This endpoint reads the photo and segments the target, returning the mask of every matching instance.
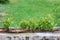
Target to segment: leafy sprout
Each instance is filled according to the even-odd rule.
[[[54,19],[51,15],[47,15],[49,16],[41,17],[39,22],[38,25],[41,31],[42,30],[53,30],[53,27],[56,26],[55,21],[54,23]]]
[[[20,22],[20,28],[23,29],[28,29],[28,21],[26,20],[24,20]]]
[[[6,29],[10,28],[9,27],[12,22],[13,17],[11,15],[9,18],[5,18],[3,24],[4,22],[4,28]]]

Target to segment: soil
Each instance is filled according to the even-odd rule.
[[[8,32],[11,33],[33,33],[44,32],[51,32],[60,31],[58,30],[29,30],[23,29],[25,30],[15,29],[9,29]],[[0,32],[6,32],[7,34],[7,32],[4,28],[0,28]]]
[[[0,32],[5,32],[6,30],[4,28],[0,28]]]
[[[22,32],[22,33],[27,31],[28,30],[24,30],[14,29],[16,30],[12,29],[8,31],[11,33],[18,33]]]
[[[44,32],[54,32],[54,29],[53,31],[51,30],[52,31],[48,30],[9,30],[10,33],[33,33]]]

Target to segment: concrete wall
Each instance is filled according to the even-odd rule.
[[[46,37],[44,33],[44,36],[40,35],[35,35],[35,33],[31,34],[33,33],[29,33],[29,35],[25,33],[25,34],[20,33],[22,34],[11,34],[1,33],[0,36],[0,40],[60,40],[60,36],[52,36],[54,35],[50,36],[47,34]],[[48,36],[47,37],[47,35],[48,35]]]

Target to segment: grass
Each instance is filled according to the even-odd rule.
[[[55,21],[58,25],[59,27],[60,25],[60,1],[58,0],[17,0],[13,1],[15,0],[10,0],[10,3],[8,4],[2,4],[4,5],[0,4],[0,12],[7,12],[9,16],[10,15],[13,15],[14,19],[13,21],[16,22],[14,24],[16,24],[14,25],[13,24],[10,24],[12,25],[14,26],[17,25],[20,25],[18,24],[21,20],[26,18],[27,19],[34,17],[35,19],[35,17],[40,18],[38,17],[45,16],[47,14],[53,14],[55,17]]]

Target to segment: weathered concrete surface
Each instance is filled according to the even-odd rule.
[[[12,33],[0,33],[0,40],[41,40],[45,39],[54,40],[58,40],[60,37],[60,33],[20,33],[18,34],[14,33],[16,34]]]
[[[45,32],[41,33],[0,33],[0,35],[9,36],[60,36],[60,33],[52,33],[48,32]]]

